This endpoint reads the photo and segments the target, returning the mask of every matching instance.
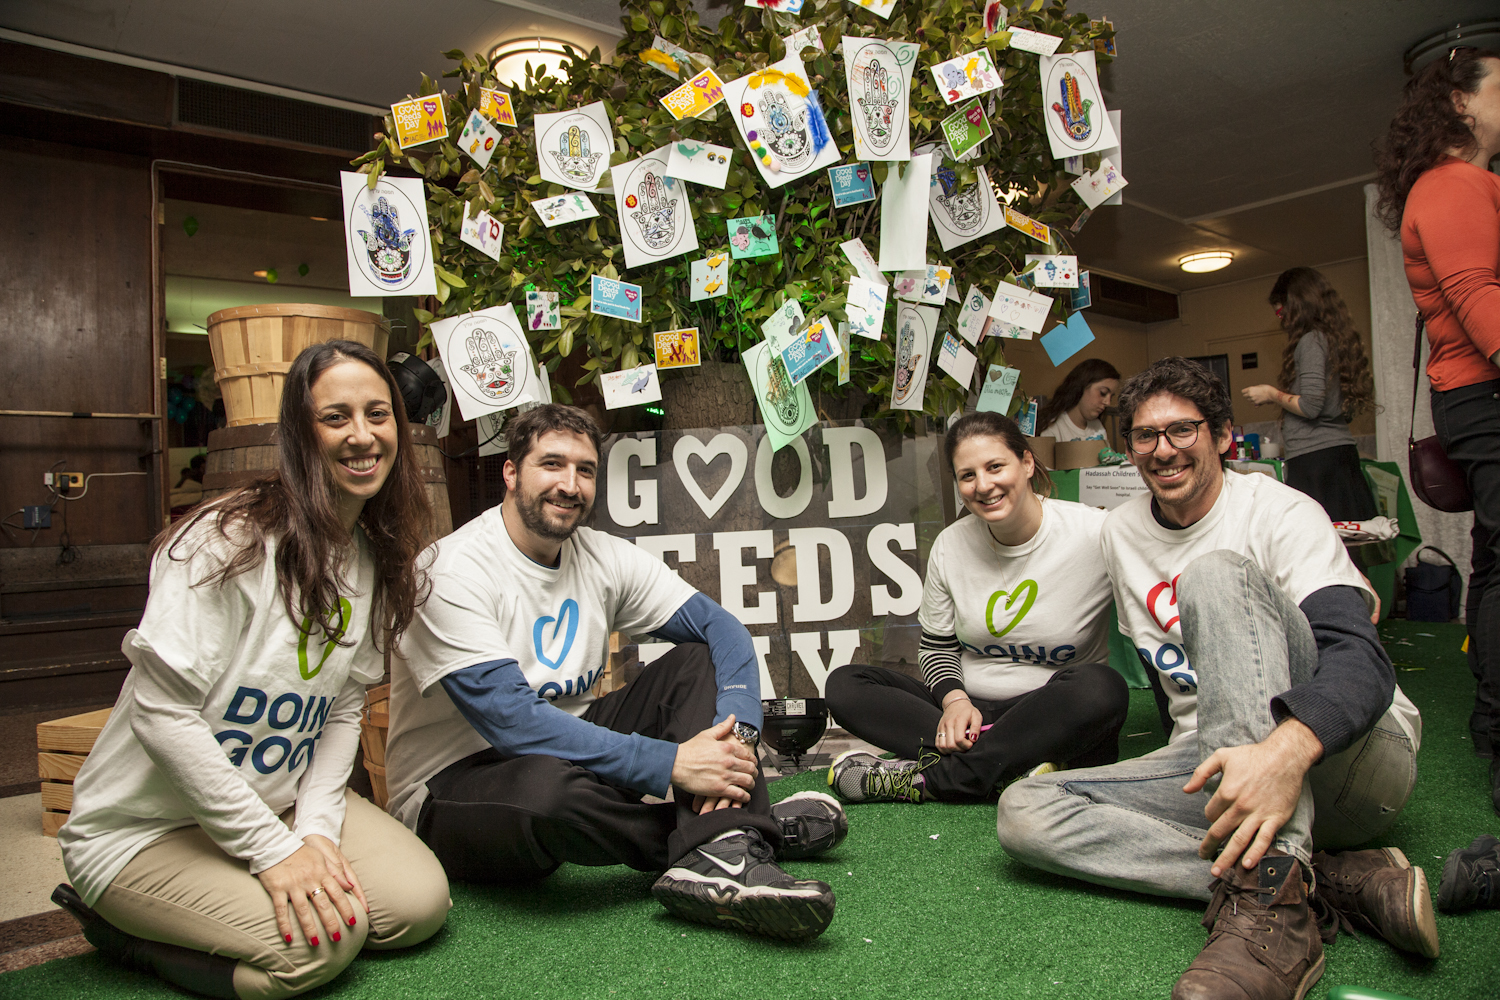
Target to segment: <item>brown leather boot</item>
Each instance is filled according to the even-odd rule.
[[[1263,857],[1256,869],[1248,870],[1237,864],[1215,883],[1215,891],[1202,923],[1210,929],[1209,941],[1173,988],[1172,1000],[1301,1000],[1322,974],[1324,966],[1323,944],[1316,921],[1310,912],[1300,864],[1295,858],[1274,850]]]
[[[1439,955],[1439,943],[1431,899],[1423,869],[1410,864],[1402,852],[1395,847],[1330,854],[1319,852],[1313,856],[1317,896],[1335,911],[1341,925],[1352,932],[1357,929],[1380,936],[1399,949],[1432,958]]]

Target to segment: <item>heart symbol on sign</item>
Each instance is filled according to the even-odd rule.
[[[1163,633],[1168,633],[1173,625],[1180,621],[1180,615],[1174,615],[1164,624],[1156,609],[1156,603],[1161,594],[1170,588],[1170,600],[1167,605],[1174,608],[1177,604],[1176,586],[1181,574],[1171,580],[1170,586],[1167,582],[1160,582],[1154,585],[1149,592],[1146,603],[1148,612],[1156,623]]]
[[[673,462],[683,486],[708,518],[715,516],[742,481],[747,463],[747,447],[741,439],[729,433],[719,433],[706,444],[689,434],[679,439],[673,450]],[[712,497],[707,496],[689,468],[689,457],[695,457],[707,465],[724,455],[730,456],[729,473]]]
[[[437,114],[437,106],[436,102],[430,101],[424,101],[422,107],[425,113],[429,115]]]
[[[988,629],[995,638],[1001,638],[1016,627],[1024,618],[1034,603],[1038,592],[1038,587],[1035,581],[1029,579],[1024,581],[1011,592],[1003,591],[995,591],[989,600],[986,612],[986,621]],[[1004,628],[997,631],[994,618],[994,610],[1002,597],[1009,597],[1003,608],[1008,613],[1018,600],[1024,601],[1021,607],[1012,617],[1009,623]]]
[[[624,293],[629,302],[635,302],[638,296],[638,292],[627,288]]]
[[[855,172],[857,178],[862,182],[866,180],[869,176],[869,172],[867,168],[857,168]]]
[[[536,620],[533,630],[534,648],[538,661],[552,669],[557,670],[565,660],[572,647],[577,632],[579,619],[579,609],[575,600],[569,598],[564,601],[557,617],[541,617]],[[553,623],[552,634],[545,640],[549,644],[554,643],[559,633],[566,628],[561,650],[555,659],[548,658],[544,651],[544,630],[548,623]]]

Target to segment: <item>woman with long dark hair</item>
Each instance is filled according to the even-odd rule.
[[[1081,362],[1070,371],[1051,398],[1040,408],[1037,419],[1038,435],[1052,437],[1060,442],[1106,438],[1105,428],[1099,418],[1111,404],[1120,388],[1120,373],[1111,363],[1092,357]]]
[[[1378,158],[1379,213],[1387,226],[1400,236],[1407,277],[1427,333],[1432,414],[1437,435],[1449,457],[1464,469],[1473,498],[1472,563],[1466,615],[1470,638],[1469,663],[1479,685],[1470,725],[1476,752],[1490,757],[1491,801],[1500,813],[1500,758],[1492,755],[1500,733],[1500,581],[1495,577],[1500,544],[1500,334],[1500,177],[1486,168],[1500,152],[1500,55],[1470,47],[1458,47],[1424,67],[1409,82]]]
[[[1362,473],[1357,448],[1348,427],[1349,419],[1373,405],[1373,383],[1367,357],[1344,300],[1321,273],[1308,267],[1294,267],[1280,274],[1268,298],[1287,336],[1277,387],[1265,384],[1246,387],[1241,393],[1255,405],[1277,405],[1282,409],[1286,483],[1318,501],[1333,521],[1359,521],[1375,517],[1378,512]]]
[[[286,374],[277,437],[279,468],[254,485],[198,508],[155,542],[146,610],[122,646],[133,666],[106,726],[76,779],[71,817],[58,834],[71,885],[61,885],[52,898],[79,918],[86,938],[107,957],[208,997],[275,998],[295,995],[331,980],[364,948],[393,949],[424,941],[443,924],[449,904],[445,875],[431,851],[384,811],[345,789],[357,746],[365,685],[382,680],[383,656],[408,627],[427,583],[417,556],[429,538],[431,516],[398,389],[382,361],[362,344],[335,340],[303,350]]]

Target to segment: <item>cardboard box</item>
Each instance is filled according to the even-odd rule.
[[[1098,455],[1100,450],[1109,446],[1106,441],[1096,439],[1094,440],[1059,442],[1055,449],[1055,463],[1049,467],[1060,470],[1068,470],[1097,467],[1099,463]]]
[[[1053,468],[1054,450],[1057,443],[1056,438],[1048,436],[1046,437],[1029,437],[1025,439],[1038,460],[1049,469]]]

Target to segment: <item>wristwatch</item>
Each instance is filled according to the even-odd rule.
[[[760,739],[760,731],[756,726],[737,721],[732,730],[734,736],[743,744],[753,749],[757,749]]]

